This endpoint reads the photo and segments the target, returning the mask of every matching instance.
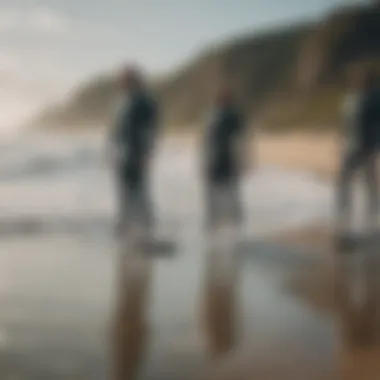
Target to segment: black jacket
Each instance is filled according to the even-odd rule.
[[[144,170],[144,164],[155,142],[157,133],[158,123],[158,114],[157,106],[153,98],[143,91],[132,96],[130,100],[124,104],[120,111],[112,136],[113,144],[123,158],[120,161],[120,168],[125,171],[140,171]]]
[[[205,157],[206,175],[209,179],[216,180],[222,180],[238,174],[239,170],[238,148],[237,144],[244,129],[244,123],[243,118],[239,110],[232,105],[227,107],[221,107],[216,109],[210,124],[207,126],[207,130],[204,153]]]
[[[358,116],[358,120],[359,126],[362,143],[365,148],[371,148],[380,147],[380,88],[374,88],[364,93],[361,105]]]

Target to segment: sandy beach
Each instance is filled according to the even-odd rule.
[[[339,139],[337,135],[332,133],[310,133],[294,132],[296,133],[278,134],[258,134],[256,152],[259,164],[268,165],[274,165],[285,169],[311,173],[321,179],[326,180],[332,180],[337,171],[339,164]]]

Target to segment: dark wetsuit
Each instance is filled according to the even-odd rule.
[[[338,185],[338,222],[343,229],[347,228],[347,223],[350,222],[351,184],[353,176],[358,169],[364,169],[365,179],[368,195],[368,210],[367,215],[370,219],[370,223],[376,222],[377,215],[379,210],[378,178],[377,174],[376,161],[380,146],[380,88],[374,88],[363,93],[360,100],[353,127],[356,139],[354,147],[348,150],[343,160]]]
[[[241,168],[239,145],[242,133],[244,133],[244,123],[241,112],[233,105],[222,107],[216,109],[206,134],[204,158],[204,170],[206,186],[206,200],[207,224],[211,225],[224,215],[232,219],[236,222],[240,222],[242,215],[239,190],[239,183]]]
[[[113,144],[119,154],[119,159],[117,165],[116,172],[118,184],[120,216],[119,227],[122,228],[127,220],[132,220],[141,222],[146,225],[152,224],[152,208],[148,187],[148,175],[149,170],[148,159],[156,139],[158,125],[157,114],[157,106],[154,100],[145,92],[141,92],[133,95],[131,99],[124,104],[119,113],[116,127],[113,132]]]

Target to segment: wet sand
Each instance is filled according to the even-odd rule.
[[[124,259],[117,256],[117,247],[109,240],[51,237],[43,240],[30,238],[23,241],[2,241],[1,257],[0,320],[0,372],[3,379],[132,379],[132,373],[139,373],[141,379],[250,379],[340,379],[339,371],[347,370],[352,379],[377,379],[380,374],[377,351],[365,349],[356,353],[344,343],[340,330],[341,324],[336,312],[316,303],[309,291],[301,292],[296,290],[313,288],[316,284],[322,285],[322,298],[331,297],[334,289],[331,273],[331,261],[326,254],[305,255],[297,246],[278,244],[268,241],[253,241],[239,254],[232,255],[229,249],[202,249],[201,237],[194,232],[179,239],[179,251],[173,258],[145,259],[130,251],[123,251]],[[109,377],[119,365],[119,377]],[[365,370],[370,370],[373,377],[361,377]]]
[[[339,256],[330,249],[326,249],[330,242],[329,235],[322,233],[322,229],[305,228],[304,235],[301,230],[274,238],[278,245],[276,261],[286,279],[281,285],[279,290],[288,306],[296,300],[297,305],[301,307],[300,319],[295,318],[296,313],[286,324],[286,306],[272,319],[278,319],[272,324],[270,332],[262,335],[261,319],[252,320],[252,327],[256,334],[256,339],[240,347],[226,358],[210,368],[204,379],[216,380],[239,379],[327,379],[336,380],[377,379],[380,375],[379,311],[380,300],[378,270],[379,272],[378,240],[371,249],[349,255]],[[367,288],[365,295],[357,295],[358,285],[364,284]],[[308,233],[312,230],[318,232],[316,240]],[[286,260],[291,267],[284,268]],[[362,261],[360,257],[364,258],[365,266],[361,266]]]

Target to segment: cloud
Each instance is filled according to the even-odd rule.
[[[44,91],[44,75],[46,71],[46,67],[42,67],[41,79],[36,74],[36,69],[38,68],[32,59],[29,60],[24,56],[15,52],[7,50],[0,50],[0,90],[10,92],[23,90],[25,92],[35,93]]]
[[[43,32],[52,32],[65,33],[69,31],[69,24],[67,20],[61,15],[49,9],[45,8],[34,9],[30,14],[29,21],[31,27],[36,30]]]
[[[44,86],[44,83],[36,83],[30,76],[30,70],[25,70],[26,67],[30,68],[30,64],[12,51],[0,50],[0,103],[2,107],[2,111],[0,114],[0,135],[5,132],[13,130],[16,126],[34,114],[44,104],[51,98],[48,86]]]
[[[16,29],[22,26],[22,18],[18,11],[10,9],[0,9],[0,31],[6,31],[14,29]]]
[[[34,32],[46,34],[50,33],[57,34],[65,34],[69,32],[71,25],[65,16],[49,8],[43,8],[19,9],[13,8],[1,9],[0,7],[0,32],[9,32],[13,31],[29,33]]]
[[[23,77],[22,75],[21,64],[17,56],[6,51],[0,51],[0,88],[2,89],[6,88],[11,89],[18,86],[20,81]]]
[[[17,59],[13,54],[6,52],[4,52],[0,51],[0,72],[12,72],[19,67],[19,63]]]

